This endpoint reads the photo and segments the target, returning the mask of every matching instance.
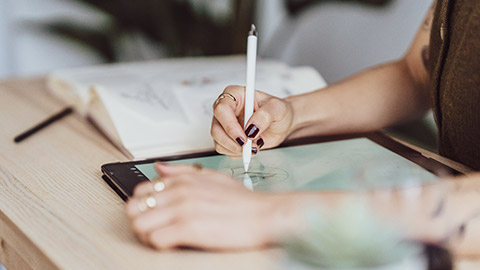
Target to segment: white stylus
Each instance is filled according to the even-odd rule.
[[[254,110],[254,101],[255,79],[256,67],[257,45],[257,35],[256,30],[254,25],[252,23],[251,29],[249,32],[247,46],[247,57],[246,80],[245,98],[244,117],[244,128],[247,128],[246,124],[252,115]],[[247,138],[247,140],[243,148],[242,156],[244,165],[245,172],[247,172],[250,164],[252,153],[252,140]]]
[[[248,173],[245,173],[244,176],[243,183],[246,188],[250,190],[253,190],[253,182]]]

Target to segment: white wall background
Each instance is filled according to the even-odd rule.
[[[30,26],[43,22],[59,18],[66,17],[84,21],[96,21],[100,19],[98,15],[87,11],[84,7],[77,4],[73,1],[63,0],[0,0],[0,77],[23,76],[28,76],[42,74],[56,68],[94,64],[101,62],[98,58],[85,49],[70,42],[35,30]]]
[[[260,36],[260,54],[265,57],[278,58],[295,65],[311,65],[317,68],[330,83],[365,67],[387,60],[396,58],[404,53],[432,0],[396,0],[389,7],[382,9],[375,9],[344,3],[323,3],[314,6],[297,18],[288,18],[283,6],[283,0],[263,0],[258,2],[260,10],[257,20]],[[63,17],[73,18],[87,22],[102,20],[97,14],[93,14],[73,1],[61,0],[0,0],[0,78],[15,76],[27,76],[45,73],[56,68],[94,64],[101,60],[83,48],[64,40],[37,32],[26,26],[27,24],[41,22]]]
[[[10,51],[9,47],[8,26],[9,19],[8,14],[7,0],[0,0],[0,77],[10,75],[11,69],[11,60],[8,53]]]
[[[262,45],[261,50],[262,56],[278,58],[294,65],[312,65],[331,83],[362,69],[389,60],[396,59],[405,53],[430,5],[433,0],[395,0],[385,8],[375,8],[341,2],[337,3],[330,2],[318,4],[306,11],[299,18],[287,18],[286,11],[281,8],[281,1],[273,0],[264,0],[261,13],[264,14],[264,19],[259,21],[266,34],[266,41]],[[274,33],[276,27],[278,31]]]

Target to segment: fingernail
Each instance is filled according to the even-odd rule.
[[[253,138],[257,135],[259,131],[258,126],[257,128],[254,124],[250,124],[246,130],[246,134],[249,138]]]
[[[256,147],[252,147],[252,152],[253,154],[257,154],[258,150]]]
[[[239,137],[238,138],[237,136],[236,141],[240,146],[243,146],[245,142],[245,140],[243,138]]]
[[[263,148],[262,147],[264,144],[264,142],[262,138],[261,137],[258,141],[257,139],[257,144],[259,148]]]

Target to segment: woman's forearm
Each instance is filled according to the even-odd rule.
[[[280,231],[276,234],[297,234],[307,227],[306,213],[316,213],[321,216],[327,216],[337,213],[346,202],[353,202],[367,206],[371,215],[403,230],[407,238],[423,241],[446,244],[458,257],[480,257],[480,172],[467,176],[453,178],[423,185],[418,194],[414,197],[406,189],[404,194],[401,189],[393,190],[378,190],[374,192],[327,191],[296,192],[284,194],[271,194],[270,197],[278,197],[274,203],[276,210],[272,212],[272,227]]]
[[[316,91],[287,98],[292,105],[294,113],[294,120],[289,138],[293,138],[305,136],[369,132],[417,118],[424,114],[430,108],[429,95],[424,84],[418,83],[409,68],[406,61],[402,59],[398,61],[389,63],[369,69],[346,79],[338,83]]]

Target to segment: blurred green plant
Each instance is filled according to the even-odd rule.
[[[229,54],[244,53],[246,47],[245,36],[253,20],[254,12],[254,0],[238,0],[206,1],[168,0],[69,0],[78,2],[90,9],[105,16],[107,20],[100,25],[94,25],[84,22],[76,22],[67,18],[46,23],[41,28],[52,34],[72,40],[92,50],[102,57],[107,62],[153,58],[160,56],[224,55]],[[213,5],[221,5],[224,9],[224,17],[212,14]],[[134,56],[128,49],[138,50],[142,49],[148,53],[137,52]]]
[[[244,53],[246,49],[245,37],[255,16],[255,0],[249,0],[93,0],[68,0],[80,4],[105,19],[100,22],[76,21],[70,17],[44,23],[40,29],[56,36],[63,37],[89,49],[97,54],[106,62],[113,62],[135,60],[142,60],[163,57],[226,55]],[[313,4],[329,1],[355,2],[375,6],[383,6],[393,0],[283,0],[292,17]]]

